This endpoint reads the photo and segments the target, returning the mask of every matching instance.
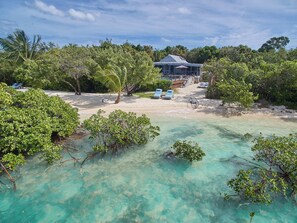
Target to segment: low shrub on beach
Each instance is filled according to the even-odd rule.
[[[160,79],[155,82],[156,83],[148,84],[146,85],[141,87],[140,91],[154,91],[158,88],[163,89],[161,90],[166,91],[172,89],[172,81],[168,80]]]

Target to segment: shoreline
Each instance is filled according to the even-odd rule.
[[[141,98],[137,96],[122,96],[119,104],[114,104],[114,100],[117,94],[87,93],[82,93],[82,95],[76,95],[72,92],[49,91],[45,91],[45,93],[51,96],[58,96],[78,109],[81,122],[97,112],[100,109],[104,110],[107,114],[117,109],[118,109],[128,112],[134,112],[139,115],[141,114],[145,114],[149,117],[173,117],[190,119],[211,118],[217,117],[247,119],[275,118],[297,123],[297,111],[288,109],[283,106],[271,106],[267,108],[258,108],[256,103],[256,107],[245,110],[239,109],[235,107],[231,107],[221,106],[221,100],[211,99],[205,99],[205,93],[206,89],[197,88],[197,83],[184,88],[179,88],[173,99],[171,100]],[[188,102],[190,97],[197,99],[199,101],[199,105],[194,110]]]

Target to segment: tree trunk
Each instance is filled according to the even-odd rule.
[[[118,92],[117,99],[116,97],[115,104],[118,104],[120,101],[121,92]]]
[[[81,88],[80,84],[79,79],[76,79],[77,88],[78,92],[77,90],[77,95],[81,95]]]
[[[126,91],[128,97],[129,95],[129,89],[127,84],[125,84],[125,87]]]
[[[8,171],[2,163],[1,161],[0,164],[0,165],[4,171],[8,176],[8,177],[11,182],[13,186],[14,190],[16,190],[16,184],[14,178],[10,175]]]
[[[75,95],[78,95],[78,91],[76,89],[70,82],[63,80],[61,81],[67,84],[75,91]]]

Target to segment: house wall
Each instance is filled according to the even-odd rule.
[[[165,64],[167,65],[156,65],[156,67],[161,68],[161,73],[164,75],[195,75],[199,76],[201,72],[199,67],[188,66],[188,68],[186,69],[177,69],[176,67],[180,65],[169,65]]]

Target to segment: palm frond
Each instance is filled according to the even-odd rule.
[[[115,73],[113,69],[109,68],[107,68],[103,70],[98,70],[96,74],[98,74],[93,78],[96,80],[100,82],[106,86],[106,87],[112,91],[117,92],[121,91],[123,87],[122,88],[122,83],[119,76]]]

